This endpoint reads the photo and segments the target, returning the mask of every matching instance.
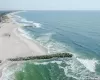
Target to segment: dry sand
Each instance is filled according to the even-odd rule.
[[[0,23],[0,62],[2,59],[2,63],[0,63],[0,80],[2,80],[2,71],[9,63],[10,65],[10,62],[5,60],[9,58],[20,57],[31,56],[42,55],[46,54],[48,52],[47,49],[42,46],[37,42],[26,38],[22,36],[20,32],[19,33],[18,28],[19,28],[22,26],[15,22],[15,21],[12,16],[14,14],[12,13],[11,13],[7,15],[9,18],[6,22]]]
[[[20,35],[20,32],[18,32],[18,28],[21,27],[13,20],[11,15],[10,14],[6,15],[9,17],[9,21],[4,23],[0,23],[0,28],[1,26],[0,31],[0,60],[4,60],[8,58],[16,57],[21,56],[29,56],[42,55],[47,53],[47,50],[42,46],[35,41],[31,40],[28,39]]]

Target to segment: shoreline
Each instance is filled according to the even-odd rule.
[[[1,45],[0,49],[1,47],[0,52],[1,54],[0,55],[2,55],[3,59],[1,59],[1,56],[0,59],[1,60],[4,60],[11,57],[14,57],[23,56],[21,57],[25,56],[23,57],[27,56],[31,56],[44,55],[49,52],[47,50],[46,48],[45,48],[37,42],[33,40],[28,39],[21,35],[22,34],[24,34],[20,32],[19,33],[18,28],[23,27],[21,25],[14,20],[13,15],[17,12],[13,12],[5,15],[9,18],[8,21],[8,22],[1,23],[2,25],[0,29],[1,32],[0,35],[2,35],[6,33],[11,34],[10,35],[10,36],[8,39],[7,36],[8,38],[7,34],[6,34],[5,38],[4,36],[0,36],[0,44],[5,46],[3,47],[3,49]],[[11,50],[17,45],[18,47],[12,52]],[[11,43],[7,45],[8,44],[4,44],[6,40],[7,43]],[[8,48],[6,52],[6,48],[4,47],[9,46],[9,48],[7,47]],[[8,58],[7,56],[7,52],[9,56]],[[13,54],[15,53],[13,52],[19,52],[17,53]],[[7,40],[10,40],[10,42],[8,41]],[[16,45],[11,45],[14,44]],[[20,47],[19,49],[17,48]],[[26,51],[24,51],[25,49]],[[6,54],[6,58],[5,56]],[[27,50],[26,49],[27,47]]]
[[[4,50],[0,50],[2,52],[5,52],[1,54],[0,52],[0,54],[1,58],[0,56],[0,61],[3,55],[4,58],[2,59],[3,61],[0,65],[0,80],[2,80],[3,78],[1,79],[1,76],[4,74],[2,74],[4,69],[8,67],[9,65],[12,66],[14,65],[12,63],[16,64],[19,63],[23,63],[25,60],[34,59],[38,56],[44,55],[48,53],[47,49],[36,41],[31,39],[28,39],[27,36],[24,36],[24,32],[19,30],[22,26],[23,28],[23,25],[19,23],[18,23],[14,20],[17,20],[12,16],[14,16],[14,13],[17,14],[15,13],[17,12],[7,14],[8,18],[9,16],[9,21],[4,23],[2,23],[0,24],[2,27],[0,29],[0,45],[2,45],[3,45],[3,47],[1,46],[0,49],[2,48]],[[78,61],[78,63],[82,64],[87,70],[93,73],[95,73],[96,65],[98,63],[95,59],[93,60],[86,59],[82,59],[74,55],[74,58],[76,58],[72,60],[74,61],[74,60]],[[77,63],[77,62],[73,63],[71,63],[74,68],[75,63],[76,65]],[[78,69],[81,69],[78,66],[77,64]],[[47,57],[45,56],[41,58]],[[20,60],[20,62],[17,61]],[[76,67],[75,69],[77,69]],[[10,46],[7,46],[8,45]],[[7,59],[9,60],[6,60]]]
[[[18,27],[19,28],[22,26],[14,20],[13,16],[15,12],[13,13],[14,12],[10,13],[6,14],[6,15],[8,18],[8,20],[0,23],[0,80],[1,80],[2,73],[5,67],[6,66],[10,63],[12,63],[6,60],[9,58],[15,58],[20,57],[35,56],[46,55],[48,53],[47,49],[42,46],[37,42],[33,40],[28,39],[21,35],[22,33],[18,31]]]

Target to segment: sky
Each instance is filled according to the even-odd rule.
[[[100,0],[0,0],[0,10],[100,10]]]

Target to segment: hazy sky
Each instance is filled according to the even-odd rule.
[[[1,10],[7,9],[6,10],[10,9],[8,10],[13,9],[21,9],[28,10],[26,9],[41,10],[100,10],[100,0],[0,0],[0,10]]]

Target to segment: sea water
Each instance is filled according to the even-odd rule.
[[[16,20],[18,23],[23,24],[23,28],[22,26],[19,30],[24,34],[31,38],[35,40],[43,46],[48,49],[48,54],[50,54],[62,52],[68,52],[74,55],[74,57],[70,59],[65,58],[61,59],[53,59],[46,61],[48,60],[43,60],[42,62],[37,64],[34,62],[33,61],[27,62],[23,64],[24,66],[14,71],[12,69],[13,75],[14,75],[16,79],[14,80],[95,80],[100,80],[100,11],[24,11],[26,12],[21,12],[16,14],[13,16]],[[60,60],[60,64],[59,62]]]

